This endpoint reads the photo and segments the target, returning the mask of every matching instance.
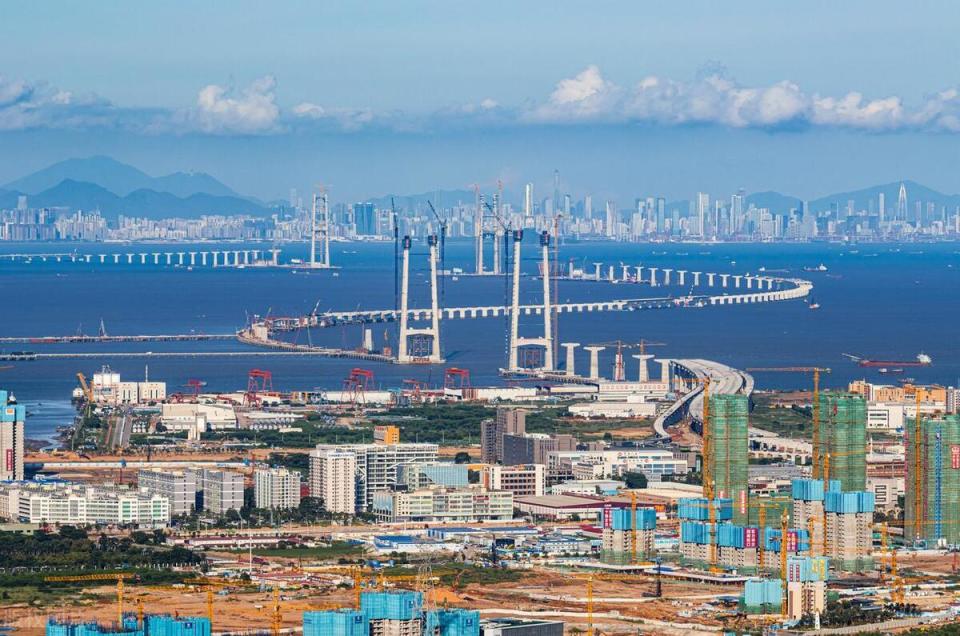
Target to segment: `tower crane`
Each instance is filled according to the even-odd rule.
[[[923,494],[923,458],[925,454],[923,447],[923,441],[921,421],[921,394],[919,387],[915,387],[915,412],[913,438],[913,455],[914,462],[913,471],[914,475],[913,480],[913,502],[914,506],[913,523],[914,542],[919,544],[923,533],[923,506],[922,502]]]
[[[826,477],[822,476],[820,450],[821,452],[820,415],[819,395],[820,391],[820,373],[831,373],[831,368],[808,366],[793,366],[791,367],[757,367],[745,369],[751,372],[779,372],[802,373],[811,373],[813,378],[813,409],[812,471],[813,479],[822,479],[826,482]]]
[[[68,576],[52,576],[44,577],[44,582],[77,582],[100,581],[116,581],[117,611],[118,624],[122,624],[123,620],[124,594],[125,590],[124,581],[135,578],[132,573],[101,573],[97,574]]]
[[[86,417],[89,417],[93,409],[94,397],[94,392],[92,386],[87,381],[85,376],[82,372],[78,372],[76,376],[79,382],[86,401],[85,410]]]
[[[780,575],[782,587],[781,612],[783,616],[787,616],[787,553],[788,547],[787,543],[788,527],[788,515],[785,509],[781,511],[780,536]]]

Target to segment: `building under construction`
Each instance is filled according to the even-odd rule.
[[[392,591],[388,592],[363,592],[360,597],[360,608],[327,611],[307,612],[303,615],[303,636],[479,636],[480,630],[479,612],[461,609],[441,609],[429,610],[424,606],[424,593],[408,591]]]
[[[823,473],[830,480],[840,481],[841,491],[864,491],[866,487],[866,402],[862,396],[841,392],[822,392],[819,397],[820,429],[820,455],[823,466]]]
[[[916,436],[914,424],[907,425],[907,429],[904,538],[909,543],[923,544],[929,547],[960,544],[960,415],[951,415],[938,418],[928,418],[920,421],[920,436]],[[919,447],[919,462],[917,455]]]
[[[122,624],[103,625],[93,622],[81,622],[65,620],[51,619],[46,623],[45,636],[211,636],[211,624],[208,618],[200,617],[176,617],[168,615],[147,615],[141,620],[135,614],[125,615]]]
[[[839,480],[828,481],[825,488],[822,480],[798,479],[792,482],[793,511],[792,522],[794,528],[806,528],[811,536],[811,545],[813,552],[829,558],[831,566],[838,570],[855,571],[865,571],[873,568],[872,553],[874,494],[870,492],[842,492]]]
[[[742,394],[717,394],[710,397],[709,414],[712,437],[712,474],[714,482],[714,492],[717,497],[731,499],[733,503],[733,523],[746,524],[749,515],[748,458],[748,425],[749,397]]]
[[[652,558],[654,551],[656,512],[654,508],[637,508],[634,514],[630,508],[616,508],[604,513],[602,540],[602,559],[607,562],[620,564],[629,563],[637,560]]]

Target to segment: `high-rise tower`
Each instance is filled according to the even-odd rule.
[[[904,222],[907,220],[907,196],[905,184],[901,181],[899,192],[897,214],[896,220]]]

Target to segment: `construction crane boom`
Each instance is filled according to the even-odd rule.
[[[124,594],[125,588],[124,581],[135,578],[132,573],[102,573],[98,574],[67,576],[52,576],[44,577],[44,582],[77,582],[100,581],[116,581],[117,609],[118,625],[123,623]]]

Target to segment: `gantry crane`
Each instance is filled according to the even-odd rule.
[[[820,373],[831,373],[831,368],[807,366],[794,366],[790,367],[762,367],[748,368],[747,371],[770,372],[811,373],[813,377],[813,406],[812,410],[813,418],[812,463],[813,479],[821,479],[821,474],[820,466],[821,462],[820,453],[821,446],[820,431],[820,407],[819,403],[820,383]]]
[[[116,581],[117,609],[118,624],[123,624],[123,616],[124,592],[125,590],[124,581],[135,578],[132,573],[101,573],[97,574],[66,576],[52,576],[44,577],[44,582],[77,582],[100,581]]]

